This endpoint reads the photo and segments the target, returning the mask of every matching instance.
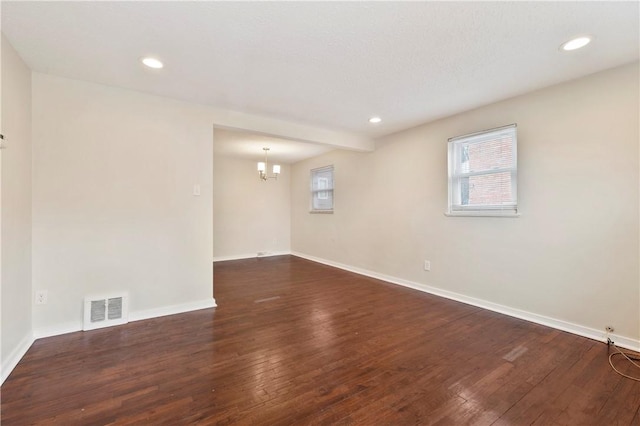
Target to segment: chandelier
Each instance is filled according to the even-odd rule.
[[[259,171],[259,176],[261,180],[266,181],[269,179],[276,179],[280,173],[280,165],[273,165],[272,172],[274,176],[268,176],[267,172],[268,168],[268,152],[271,148],[265,147],[263,149],[265,153],[265,157],[264,162],[258,162],[257,167],[258,173]]]

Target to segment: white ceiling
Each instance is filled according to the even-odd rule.
[[[334,149],[332,146],[289,140],[242,131],[216,128],[214,134],[214,151],[215,155],[229,156],[257,161],[263,161],[264,155],[263,147],[268,147],[269,151],[268,155],[269,163],[288,164],[319,155]]]
[[[639,46],[639,2],[88,2],[2,2],[2,31],[30,67],[35,71],[122,87],[203,104],[376,137],[542,87],[638,60]],[[586,33],[596,37],[587,49],[568,53],[558,51],[559,45],[573,36]],[[166,63],[162,71],[146,70],[139,62],[140,57],[153,54]],[[385,120],[379,125],[370,125],[367,120],[376,113]]]

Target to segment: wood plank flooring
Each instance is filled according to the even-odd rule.
[[[3,426],[36,424],[85,425],[189,425],[193,424],[338,425],[398,425],[421,424],[456,425],[640,425],[640,384],[613,373],[607,362],[608,346],[577,336],[289,256],[215,263],[215,296],[220,307],[87,332],[81,332],[37,340],[1,388],[1,418]]]

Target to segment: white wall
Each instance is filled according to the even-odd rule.
[[[213,213],[214,239],[214,260],[255,257],[259,251],[271,254],[290,253],[290,214],[291,210],[290,199],[290,167],[286,164],[281,164],[281,173],[277,180],[262,181],[258,177],[256,162],[226,156],[214,155]]]
[[[640,338],[638,153],[639,143],[639,71],[636,63],[487,106],[392,135],[379,142],[375,152],[367,154],[337,151],[293,165],[292,178],[292,251],[308,256],[399,279],[407,284],[462,296],[491,307],[505,306],[507,311],[590,335],[601,333],[606,325],[612,325],[628,344],[636,347]],[[518,123],[519,204],[522,215],[516,218],[444,217],[447,203],[447,138],[512,123]],[[328,164],[335,164],[335,213],[331,215],[309,215],[308,170]],[[423,271],[423,260],[431,260],[432,272]]]
[[[0,150],[1,188],[1,199],[0,203],[1,221],[1,362],[0,382],[1,384],[33,341],[32,326],[31,256],[31,180],[32,143],[31,138],[31,72],[26,66],[3,35],[1,43],[1,72],[2,132],[6,138],[6,149]]]
[[[137,319],[212,305],[212,170],[213,122],[207,111],[193,105],[115,88],[33,73],[33,290],[48,290],[49,304],[34,307],[33,323],[36,337],[80,329],[84,296],[125,291],[129,292],[131,317]],[[194,183],[201,185],[201,197],[192,196]]]
[[[36,338],[80,329],[83,296],[125,291],[130,293],[131,320],[212,305],[213,212],[212,165],[213,127],[244,129],[262,134],[313,142],[324,142],[351,149],[372,150],[372,140],[352,134],[264,117],[182,102],[102,85],[33,73],[33,289],[49,291],[48,305],[34,307],[33,322]],[[201,197],[192,196],[193,184],[201,184]]]
[[[265,117],[176,101],[122,89],[30,72],[2,37],[2,75],[6,74],[3,86],[2,102],[9,105],[3,118],[3,131],[16,146],[0,163],[6,167],[2,170],[2,261],[10,266],[2,270],[2,380],[6,377],[36,337],[50,336],[81,329],[82,323],[82,298],[87,295],[101,295],[127,291],[130,296],[130,320],[136,320],[215,305],[212,295],[213,226],[212,221],[212,159],[213,127],[241,129],[263,134],[360,150],[373,150],[373,140],[353,134]],[[34,290],[47,290],[48,304],[31,307]],[[289,238],[284,231],[278,233],[283,236],[272,249],[288,251]],[[202,194],[196,198],[192,194],[194,184],[200,184]]]

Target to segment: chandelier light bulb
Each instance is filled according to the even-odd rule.
[[[263,148],[264,154],[264,162],[257,162],[257,169],[259,174],[259,178],[263,181],[267,181],[269,179],[277,179],[277,178],[281,171],[280,165],[273,165],[272,170],[273,176],[268,176],[267,169],[269,168],[268,159],[268,153],[271,148],[265,147]]]

